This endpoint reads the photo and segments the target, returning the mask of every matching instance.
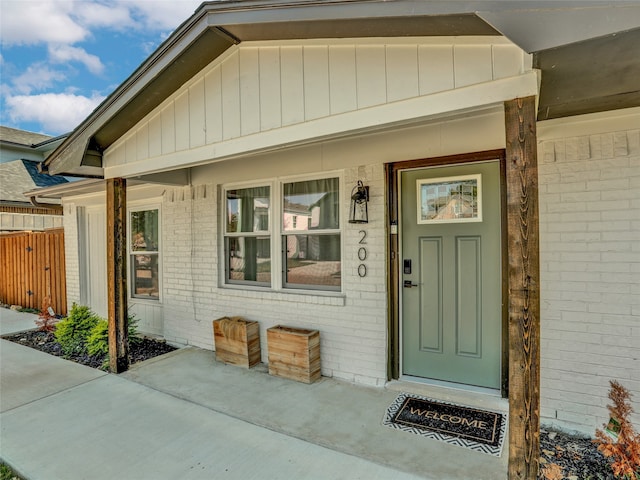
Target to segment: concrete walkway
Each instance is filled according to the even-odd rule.
[[[190,347],[134,366],[122,375],[107,374],[0,339],[0,458],[28,479],[122,479],[126,480],[199,479],[451,479],[506,479],[506,451],[500,459],[381,426],[382,416],[398,391],[361,387],[325,378],[311,386],[269,376],[263,366],[248,370],[215,362],[215,353]]]
[[[0,307],[0,335],[4,335],[12,333],[36,328],[35,322],[38,318],[38,314],[25,313],[5,308]]]

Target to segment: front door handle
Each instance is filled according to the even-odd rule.
[[[409,280],[405,280],[403,284],[404,288],[408,288],[417,287],[419,286],[419,284],[415,284],[413,283]]]

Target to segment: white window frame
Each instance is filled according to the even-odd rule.
[[[274,220],[273,209],[273,199],[274,185],[272,181],[267,181],[263,182],[253,182],[249,184],[244,184],[224,185],[222,191],[221,225],[222,237],[221,254],[222,262],[222,281],[225,286],[248,286],[262,289],[271,287],[273,283],[273,270],[274,262],[273,255],[274,251],[273,246],[273,224]],[[271,283],[246,280],[230,280],[230,270],[229,259],[227,256],[226,247],[228,238],[238,238],[241,237],[269,237],[270,241],[271,271]],[[227,192],[231,190],[237,190],[255,188],[260,188],[263,187],[269,187],[269,219],[267,231],[253,232],[227,232]]]
[[[156,305],[162,303],[163,281],[162,248],[162,212],[161,203],[145,203],[143,204],[137,204],[129,205],[127,209],[127,261],[128,297],[132,302],[139,303],[148,303]],[[145,251],[137,252],[132,249],[132,240],[133,238],[131,228],[132,225],[131,218],[132,213],[136,212],[157,210],[158,214],[158,247],[157,251]],[[146,254],[150,253],[157,254],[158,272],[158,299],[142,296],[134,295],[135,283],[135,279],[131,278],[133,271],[133,256]]]
[[[219,219],[220,225],[219,232],[220,264],[219,273],[220,285],[224,288],[264,291],[274,291],[284,293],[297,293],[317,295],[342,295],[344,291],[344,266],[345,262],[344,247],[345,226],[346,224],[344,200],[344,180],[342,171],[330,171],[313,174],[277,177],[247,182],[223,184],[220,189],[221,206]],[[340,285],[339,289],[319,286],[286,286],[284,279],[285,258],[283,252],[284,235],[293,233],[291,231],[285,232],[282,223],[283,212],[284,184],[288,183],[310,181],[331,178],[337,178],[339,191],[339,229],[311,231],[312,234],[323,234],[332,233],[340,235],[340,256],[341,274]],[[271,253],[271,285],[266,285],[251,281],[245,282],[235,281],[229,282],[228,278],[227,265],[226,239],[228,235],[226,231],[227,225],[227,191],[231,190],[270,186],[269,234]],[[241,233],[235,236],[242,236]]]

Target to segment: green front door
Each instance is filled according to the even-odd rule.
[[[401,173],[402,256],[400,264],[402,311],[402,371],[405,375],[498,389],[500,388],[501,334],[502,329],[501,302],[501,221],[500,168],[497,161],[405,171]]]

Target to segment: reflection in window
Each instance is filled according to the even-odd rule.
[[[339,229],[339,183],[338,178],[332,178],[290,183],[284,183],[283,216],[283,231],[304,230]],[[293,220],[295,216],[296,220],[295,225]]]
[[[323,179],[284,183],[280,185],[281,198],[273,200],[270,186],[228,189],[224,193],[225,208],[224,231],[225,283],[270,287],[278,274],[283,276],[276,283],[284,288],[324,290],[341,290],[341,240],[339,208],[340,202],[340,178]],[[280,209],[276,218],[279,227],[276,231],[272,230],[272,205],[277,204]]]
[[[287,254],[285,258],[285,284],[289,287],[296,288],[323,287],[329,289],[339,289],[341,283],[340,234],[334,235],[284,235]]]
[[[267,286],[271,284],[271,244],[269,235],[270,221],[270,186],[226,190],[226,220],[225,243],[226,267],[226,281],[233,283],[248,283]]]
[[[132,292],[131,296],[137,298],[159,299],[159,267],[158,263],[159,253],[159,212],[157,209],[145,210],[130,212],[130,256]]]
[[[270,285],[271,275],[270,242],[269,237],[227,237],[227,246],[226,244],[228,280],[239,282],[254,282],[266,285]]]
[[[253,188],[230,190],[226,192],[227,208],[227,222],[226,233],[249,232],[265,232],[269,230],[270,187],[259,187]]]
[[[339,290],[341,285],[341,269],[339,205],[339,178],[332,178],[288,183],[283,184],[283,202],[282,223],[283,237],[284,286],[290,288],[309,288]]]
[[[434,179],[418,179],[418,223],[447,223],[471,221],[482,221],[481,188],[481,175],[469,175],[465,176]]]

